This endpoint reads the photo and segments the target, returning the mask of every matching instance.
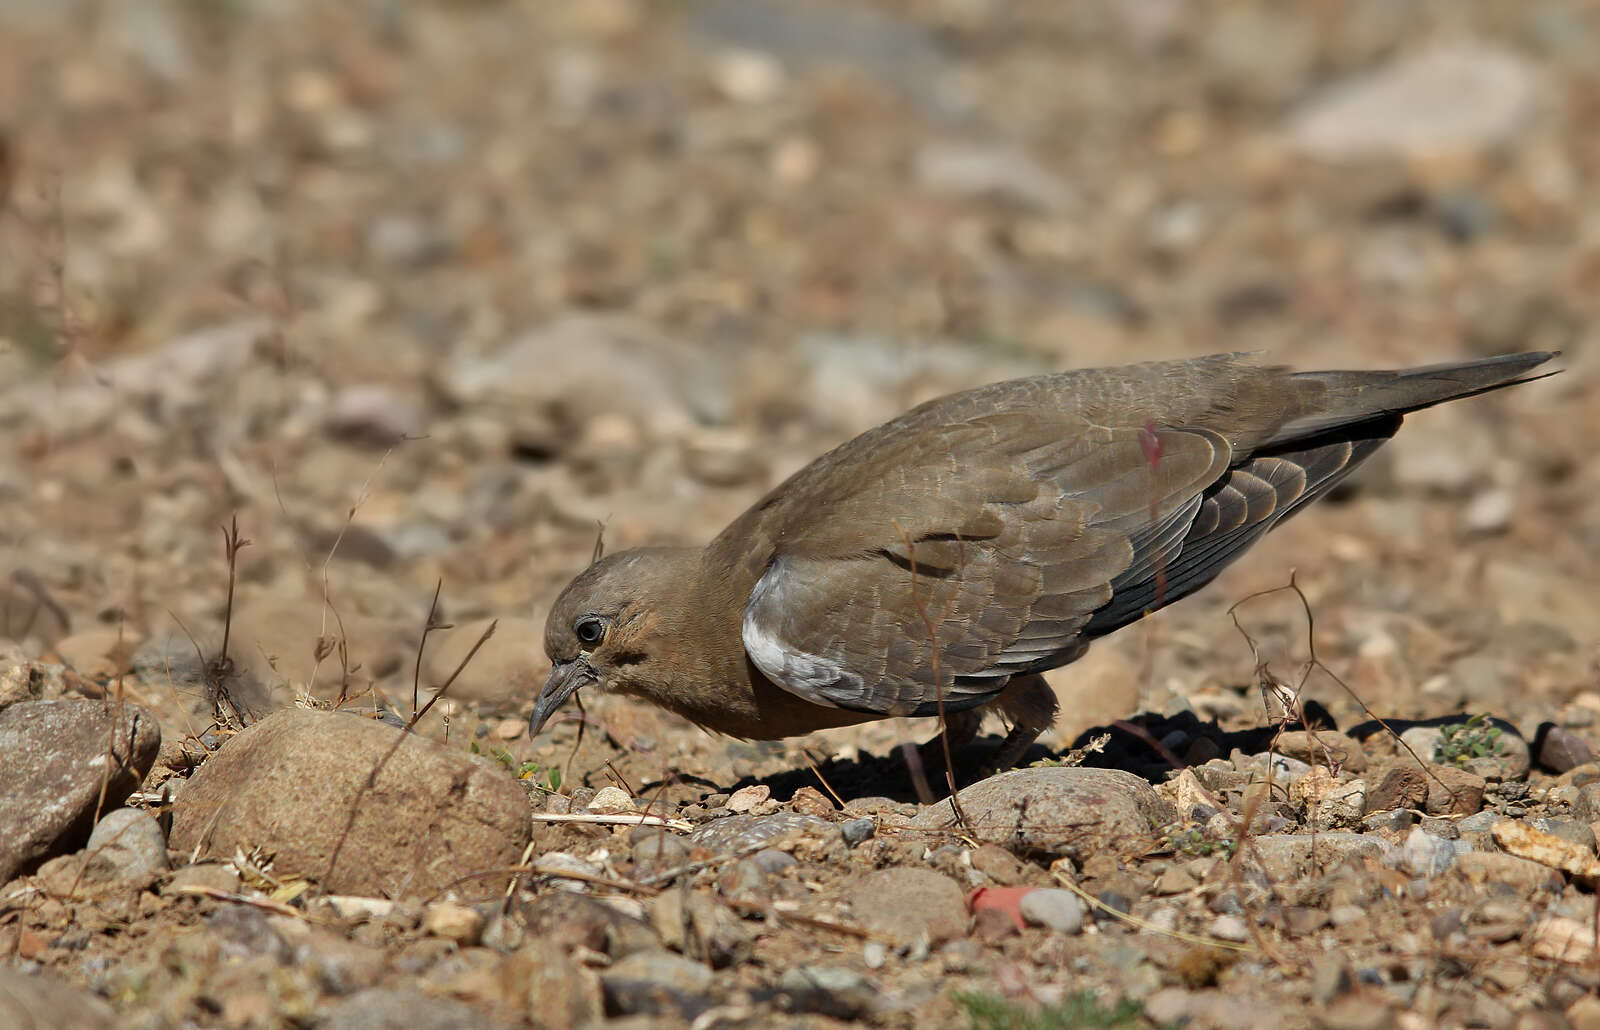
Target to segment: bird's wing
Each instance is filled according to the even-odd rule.
[[[1114,599],[1120,584],[1140,584],[1174,561],[1208,501],[1206,491],[1226,475],[1233,453],[1226,440],[1212,430],[1098,426],[1072,415],[1028,412],[980,416],[875,450],[873,467],[852,466],[853,488],[834,488],[817,532],[792,534],[782,542],[751,594],[741,629],[750,660],[775,683],[814,703],[886,714],[928,714],[944,702],[952,711],[988,700],[1016,673],[1062,664],[1081,649],[1085,625]]]

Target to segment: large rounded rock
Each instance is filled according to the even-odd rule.
[[[104,810],[116,809],[139,784],[153,764],[160,747],[160,728],[154,717],[136,705],[77,699],[27,701],[0,710],[0,827],[0,884],[39,860],[78,849],[88,837],[104,788]]]
[[[1014,769],[979,782],[959,792],[958,800],[971,834],[982,841],[1001,844],[1023,852],[1082,859],[1101,851],[1119,851],[1142,846],[1135,842],[1148,841],[1160,826],[1176,818],[1176,810],[1141,778],[1118,770],[1060,767]],[[921,812],[910,824],[914,828],[930,830],[957,828],[957,816],[948,799]]]
[[[387,725],[348,714],[300,709],[278,712],[233,738],[195,773],[175,804],[171,840],[173,848],[222,858],[259,846],[276,855],[275,868],[307,876],[334,893],[428,895],[450,885],[467,894],[503,889],[507,867],[514,865],[531,837],[527,795],[510,775],[489,763]]]

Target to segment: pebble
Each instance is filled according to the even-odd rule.
[[[608,785],[599,789],[592,800],[585,807],[586,811],[596,814],[619,814],[632,813],[637,810],[634,800],[628,792],[616,786]]]
[[[1477,850],[1493,850],[1492,826],[1503,818],[1500,814],[1492,811],[1482,811],[1452,822],[1444,821],[1459,840],[1467,842]],[[1437,835],[1444,836],[1431,826],[1432,819],[1425,827]]]
[[[1215,918],[1208,927],[1208,935],[1224,941],[1241,942],[1248,940],[1250,936],[1248,926],[1241,917],[1233,915],[1220,915]]]
[[[1296,936],[1303,936],[1316,932],[1329,924],[1329,917],[1326,909],[1304,906],[1296,906],[1287,910],[1286,919],[1289,930]]]
[[[1456,856],[1455,849],[1451,843],[1425,831],[1418,827],[1413,827],[1399,848],[1398,857],[1398,866],[1415,877],[1430,878],[1441,873],[1452,864]]]
[[[523,944],[526,936],[519,922],[505,913],[496,911],[489,915],[483,927],[480,937],[480,943],[484,946],[503,953],[508,953],[516,950]]]
[[[1521,895],[1530,896],[1539,891],[1560,891],[1564,884],[1563,878],[1554,869],[1530,860],[1507,854],[1475,851],[1457,856],[1455,868],[1468,882],[1476,885],[1505,884]]]
[[[1321,765],[1337,765],[1344,771],[1360,773],[1367,768],[1366,755],[1360,744],[1348,736],[1333,730],[1289,731],[1278,735],[1274,742],[1274,749],[1277,753],[1303,761]]]
[[[1511,524],[1516,508],[1516,496],[1512,491],[1501,488],[1491,488],[1480,492],[1471,498],[1462,513],[1463,522],[1469,531],[1481,535],[1493,535],[1505,532]]]
[[[153,766],[160,747],[160,727],[152,715],[131,703],[120,708],[95,700],[58,699],[21,702],[0,710],[0,793],[0,825],[7,829],[0,837],[0,884],[9,880],[25,865],[78,848],[84,841],[90,815],[104,788],[107,807],[119,807]],[[112,740],[113,763],[107,777],[107,747]]]
[[[1574,819],[1558,817],[1539,817],[1529,821],[1529,825],[1538,830],[1564,839],[1592,854],[1596,851],[1597,841],[1592,826]]]
[[[756,784],[736,790],[728,799],[727,808],[734,813],[741,814],[748,813],[758,805],[770,799],[771,789],[767,784]]]
[[[1538,746],[1538,765],[1546,771],[1559,774],[1595,762],[1595,755],[1585,740],[1577,734],[1564,727],[1546,724],[1536,738]]]
[[[1155,883],[1154,889],[1157,894],[1166,895],[1185,893],[1200,886],[1200,882],[1186,866],[1174,865],[1164,870]]]
[[[1316,1014],[1315,1025],[1321,1030],[1394,1030],[1398,1024],[1395,1010],[1387,998],[1369,989],[1365,991],[1358,991],[1337,999]]]
[[[1543,831],[1523,822],[1504,819],[1493,824],[1492,831],[1495,842],[1509,854],[1528,859],[1567,873],[1583,882],[1593,883],[1600,878],[1600,862],[1592,848]]]
[[[1028,868],[1008,850],[996,844],[984,844],[970,852],[969,860],[972,869],[985,876],[995,884],[1005,886],[1018,884],[1028,877]]]
[[[1535,65],[1512,51],[1482,45],[1463,43],[1401,54],[1387,64],[1336,83],[1313,95],[1291,118],[1287,131],[1294,147],[1324,160],[1337,161],[1393,155],[1422,157],[1471,152],[1508,143],[1528,130],[1543,84]]]
[[[164,835],[155,819],[145,811],[123,807],[109,813],[96,824],[86,847],[85,877],[147,885],[171,868]]]
[[[1084,905],[1077,895],[1067,890],[1054,888],[1041,888],[1025,892],[1018,904],[1018,909],[1025,922],[1030,925],[1045,927],[1062,934],[1076,934],[1082,930],[1085,914]]]
[[[1307,809],[1307,820],[1313,827],[1321,829],[1354,827],[1360,823],[1366,806],[1366,783],[1359,779],[1343,782],[1338,781],[1326,766],[1317,766],[1290,786],[1290,797],[1303,802]]]
[[[707,966],[672,952],[658,949],[636,952],[614,963],[603,971],[600,978],[608,1011],[623,1015],[642,1013],[655,1016],[675,1015],[692,1020],[712,1004],[705,996],[711,985],[713,973]]]
[[[837,807],[832,800],[814,788],[803,787],[796,790],[789,803],[790,807],[799,814],[828,817],[837,811]]]
[[[470,907],[450,902],[436,902],[427,906],[423,914],[422,928],[425,933],[450,940],[463,946],[471,946],[477,944],[481,938],[485,925],[485,918],[482,913]]]
[[[655,827],[641,827],[651,832],[635,834],[632,846],[632,856],[637,872],[644,874],[659,872],[686,864],[689,860],[690,848],[680,837]]]
[[[1390,769],[1367,795],[1366,808],[1367,813],[1386,812],[1393,810],[1421,809],[1425,806],[1428,794],[1428,781],[1426,773],[1412,764],[1401,764]]]
[[[780,850],[772,849],[764,849],[755,853],[751,858],[754,865],[765,873],[771,875],[775,875],[798,864],[797,860],[791,855]]]
[[[1429,791],[1426,808],[1429,815],[1444,816],[1469,816],[1482,810],[1485,781],[1483,777],[1453,766],[1433,765],[1429,769]]]
[[[828,840],[842,841],[840,827],[821,818],[780,811],[769,815],[731,815],[699,826],[688,836],[691,847],[703,848],[713,855],[726,855],[750,850],[766,843],[777,847],[780,842],[807,837]]]
[[[726,867],[719,876],[717,881],[719,894],[730,899],[754,902],[761,902],[768,897],[766,872],[750,856],[739,860]]]
[[[323,990],[330,994],[341,996],[374,986],[380,981],[389,963],[383,949],[350,939],[340,932],[321,927],[310,927],[304,937],[292,943],[294,965],[309,969],[316,977]]]
[[[1409,809],[1398,808],[1390,810],[1376,811],[1362,819],[1361,828],[1363,832],[1382,834],[1397,841],[1415,824],[1416,817]]]
[[[902,866],[876,870],[855,878],[843,886],[841,896],[849,905],[855,920],[866,929],[887,936],[903,946],[919,940],[932,944],[964,935],[969,924],[964,892],[953,879],[931,870]]]
[[[861,817],[844,821],[837,824],[839,831],[847,845],[854,847],[872,838],[876,831],[876,820],[870,817]]]
[[[1332,952],[1316,956],[1311,962],[1311,996],[1319,1003],[1325,1005],[1356,988],[1356,981],[1348,960],[1343,954]]]
[[[556,851],[547,853],[534,860],[533,873],[552,878],[555,889],[582,893],[587,889],[586,883],[603,875],[604,871],[596,864],[565,852]]]
[[[617,959],[635,952],[659,949],[662,944],[661,936],[651,924],[633,914],[620,911],[612,905],[590,896],[564,892],[554,892],[518,902],[517,909],[531,938],[553,942],[566,954],[579,947]],[[658,900],[676,892],[667,892],[657,896]]]
[[[866,977],[856,971],[836,966],[807,965],[791,968],[785,971],[779,981],[779,989],[787,994],[795,1011],[816,1013],[842,1020],[855,1020],[867,1015],[873,1008],[881,993],[880,989]]]
[[[253,906],[235,903],[225,903],[205,918],[205,927],[222,941],[224,955],[238,959],[262,955],[280,963],[288,962],[292,956],[292,950],[283,936],[272,924],[267,915]]]
[[[229,893],[237,891],[240,884],[239,874],[231,865],[212,863],[196,863],[179,868],[175,871],[162,888],[163,895],[182,897],[187,887],[199,887]]]
[[[1246,856],[1246,866],[1258,865],[1273,881],[1290,881],[1313,869],[1334,867],[1354,856],[1380,859],[1392,846],[1377,836],[1342,832],[1332,832],[1313,835],[1269,834],[1256,837]]]
[[[422,437],[426,431],[424,417],[419,404],[382,384],[357,384],[342,388],[332,402],[325,421],[326,430],[335,438],[379,449],[393,447],[406,439]]]
[[[1593,961],[1595,954],[1594,936],[1592,923],[1561,916],[1546,916],[1534,926],[1529,947],[1533,957],[1557,960],[1577,966],[1587,965]],[[1600,1028],[1600,1006],[1596,1007],[1594,1025]]]

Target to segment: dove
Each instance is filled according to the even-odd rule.
[[[749,739],[777,739],[884,718],[938,716],[951,749],[971,745],[986,714],[999,715],[1010,727],[990,763],[1001,770],[1015,764],[1057,715],[1057,699],[1040,673],[1072,663],[1101,638],[1199,590],[1266,533],[1341,482],[1396,433],[1408,412],[1528,381],[1552,353],[1532,352],[1398,370],[1298,372],[1237,354],[1069,371],[999,382],[930,401],[831,450],[778,485],[703,547],[646,547],[604,556],[576,576],[553,603],[542,642],[552,667],[529,720],[532,737],[575,692],[588,689],[643,699],[714,732]]]

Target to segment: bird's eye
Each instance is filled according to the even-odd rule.
[[[590,617],[581,619],[575,624],[574,632],[582,644],[590,646],[598,643],[604,635],[604,623],[599,619]]]

